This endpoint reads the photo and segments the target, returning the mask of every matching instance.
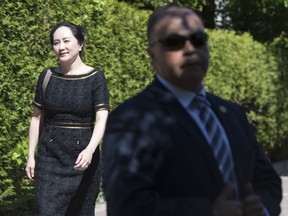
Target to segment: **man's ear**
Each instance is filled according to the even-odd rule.
[[[153,49],[150,45],[146,50],[152,61],[154,60],[154,54]]]
[[[155,59],[154,51],[152,47],[150,46],[146,49],[147,51],[147,52],[150,57],[151,70],[154,72],[158,71],[156,70]]]

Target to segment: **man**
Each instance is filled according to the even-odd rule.
[[[154,81],[145,90],[117,107],[110,115],[104,139],[103,159],[104,165],[103,182],[109,216],[213,216],[260,216],[265,215],[275,216],[280,214],[280,208],[279,204],[282,198],[281,181],[275,172],[271,164],[260,149],[244,113],[238,105],[227,101],[206,92],[202,81],[208,68],[209,55],[203,23],[197,14],[192,10],[175,5],[167,5],[152,14],[149,20],[147,29],[149,44],[148,50],[156,75]]]

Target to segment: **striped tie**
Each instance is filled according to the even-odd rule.
[[[223,135],[219,125],[215,119],[215,118],[211,113],[211,111],[207,108],[211,105],[209,103],[203,95],[197,94],[194,99],[192,103],[192,105],[200,109],[200,119],[208,135],[208,141],[213,151],[215,157],[218,163],[219,169],[221,171],[223,178],[224,182],[228,182],[229,180],[233,183],[235,183],[234,179],[235,179],[233,168],[233,162],[230,154],[228,150],[227,149],[228,144],[223,137]]]

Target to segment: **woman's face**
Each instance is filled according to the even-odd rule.
[[[78,43],[78,41],[73,34],[70,28],[68,27],[64,26],[60,27],[54,32],[53,37],[53,49],[56,55],[60,62],[74,62],[77,57],[79,57],[79,54],[82,49],[83,45]]]

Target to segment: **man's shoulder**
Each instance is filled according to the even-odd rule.
[[[209,101],[220,103],[233,106],[240,106],[237,103],[229,99],[221,97],[212,93],[208,92],[207,93],[207,97]]]
[[[143,90],[127,99],[121,103],[116,107],[115,111],[119,111],[124,112],[128,110],[134,109],[138,109],[141,110],[153,108],[158,106],[160,101],[161,101],[161,97],[163,97],[164,90],[154,81],[143,89]]]
[[[148,91],[145,89],[139,93],[127,99],[118,105],[112,112],[112,113],[117,112],[128,113],[132,110],[143,110],[148,109],[155,105],[155,101],[154,97],[150,95]]]
[[[228,109],[237,113],[245,113],[244,109],[241,106],[241,105],[236,102],[232,100],[228,99],[215,95],[211,93],[207,93],[207,97],[210,102],[215,106],[222,106],[222,105]]]
[[[156,99],[150,96],[149,93],[144,90],[138,94],[126,100],[120,104],[109,114],[106,131],[108,133],[125,128],[125,130],[129,131],[133,131],[140,130],[147,125],[151,128],[159,123],[157,120],[163,113]]]

